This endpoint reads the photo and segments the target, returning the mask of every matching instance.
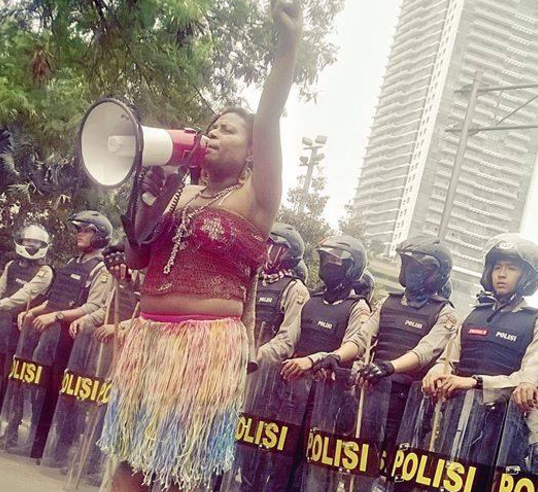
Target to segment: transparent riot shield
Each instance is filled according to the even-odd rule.
[[[474,390],[460,392],[446,402],[436,402],[422,393],[420,382],[414,384],[409,397],[399,434],[393,462],[390,471],[389,490],[410,492],[422,490],[433,491],[475,492],[490,491],[493,468],[500,439],[508,401],[499,393],[485,392]]]
[[[301,430],[313,381],[311,377],[305,377],[290,382],[284,381],[280,375],[280,364],[273,365],[261,365],[258,371],[249,376],[247,395],[243,413],[240,415],[236,430],[236,457],[231,471],[223,478],[221,492],[279,492],[285,489],[297,470],[297,458],[301,458],[301,451],[303,434]]]
[[[13,347],[14,338],[18,335],[18,330],[15,324],[15,320],[10,313],[0,312],[0,409],[2,404],[7,384],[7,379],[10,367],[10,361],[11,361],[15,351]]]
[[[390,395],[391,383],[389,378],[382,380],[372,388],[361,390],[356,388],[351,379],[351,371],[342,369],[336,375],[335,381],[329,378],[317,384],[307,440],[306,453],[306,463],[302,486],[303,492],[329,492],[346,491],[367,492],[372,490],[381,469],[381,452],[384,436],[384,430]]]
[[[491,490],[495,492],[533,492],[538,491],[538,410],[532,410],[525,414],[516,406],[512,400],[509,405],[506,417],[495,469],[494,485]]]
[[[42,449],[46,436],[42,430],[47,427],[46,418],[44,408],[51,403],[47,398],[53,383],[53,366],[60,337],[61,328],[59,323],[55,323],[42,333],[34,329],[29,323],[24,323],[8,376],[8,382],[0,416],[0,447],[9,452],[26,456],[33,456],[37,449]]]
[[[105,343],[98,342],[95,337],[95,330],[92,326],[80,332],[77,336],[63,377],[53,421],[43,456],[42,465],[67,469],[67,490],[77,489],[83,481],[92,485],[99,485],[105,473],[106,458],[95,444],[100,436],[112,383],[111,379],[114,345],[112,339]],[[118,312],[121,322],[131,319],[136,309],[137,299],[130,284],[119,284]],[[110,311],[116,291],[114,291],[107,302],[105,318],[109,321]]]
[[[111,384],[107,378],[113,354],[113,343],[103,344],[95,339],[93,329],[87,329],[78,334],[67,366],[64,373],[51,429],[43,456],[42,465],[72,470],[73,480],[78,483],[85,473],[99,475],[102,460],[94,442],[99,438],[105,406],[108,400]]]

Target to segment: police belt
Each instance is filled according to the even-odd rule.
[[[301,437],[301,426],[273,419],[268,419],[263,417],[245,413],[240,414],[235,433],[235,439],[238,444],[258,448],[264,451],[282,454],[290,456],[294,456]]]
[[[18,383],[44,387],[48,385],[52,375],[52,366],[43,365],[31,360],[24,359],[14,356],[12,362],[11,369],[7,379]]]
[[[379,446],[379,443],[373,443],[348,436],[328,433],[312,428],[309,433],[306,451],[306,459],[309,464],[346,474],[376,477],[380,475],[381,454]]]
[[[435,490],[451,492],[485,492],[489,491],[492,466],[474,463],[420,449],[413,448],[400,445],[395,451],[390,480],[396,483],[408,483],[417,488],[430,491]]]
[[[90,375],[79,374],[65,369],[59,394],[65,397],[70,397],[80,401],[89,401],[99,406],[107,404],[109,399],[110,391],[112,384],[110,380],[107,380]]]

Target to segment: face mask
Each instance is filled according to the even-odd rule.
[[[342,265],[338,265],[330,263],[320,265],[319,275],[321,279],[325,284],[328,290],[332,290],[339,286],[346,277],[346,267]]]

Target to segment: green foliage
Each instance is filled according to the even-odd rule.
[[[326,181],[321,169],[317,169],[318,176],[313,177],[311,188],[305,200],[305,208],[302,214],[298,213],[303,196],[303,192],[304,176],[299,177],[297,185],[288,192],[288,196],[287,203],[282,205],[278,218],[278,220],[294,226],[299,232],[305,242],[305,260],[309,269],[309,287],[316,288],[320,286],[318,273],[319,269],[319,258],[314,252],[316,246],[326,237],[334,233],[323,215],[328,199],[324,192]]]
[[[75,210],[94,208],[107,212],[115,225],[119,225],[118,212],[125,206],[125,190],[106,194],[91,187],[78,164],[75,149],[76,134],[83,113],[93,102],[104,97],[115,97],[135,106],[144,124],[172,128],[184,125],[203,127],[216,111],[225,106],[241,102],[239,95],[245,84],[262,85],[269,69],[276,37],[264,2],[253,0],[19,0],[5,2],[0,12],[0,202],[2,222],[0,226],[0,263],[3,253],[12,249],[11,231],[28,217],[44,219],[55,237],[58,260],[70,253],[65,233],[65,220]],[[305,0],[306,27],[296,77],[304,98],[315,97],[314,85],[321,70],[336,59],[336,49],[326,38],[333,28],[335,15],[342,9],[345,0]]]

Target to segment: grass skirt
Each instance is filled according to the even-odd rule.
[[[108,405],[103,432],[98,444],[106,454],[130,465],[134,472],[143,472],[146,484],[156,481],[165,489],[174,484],[184,491],[189,491],[208,484],[214,476],[230,468],[234,453],[234,432],[244,393],[248,352],[248,342],[245,327],[238,319],[231,318],[203,320],[198,317],[185,317],[179,321],[156,322],[140,317],[133,325],[127,336],[115,373],[112,393]]]

